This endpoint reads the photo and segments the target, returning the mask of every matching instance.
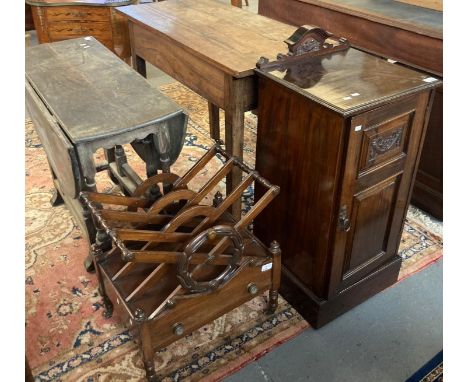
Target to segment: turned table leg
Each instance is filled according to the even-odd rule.
[[[220,128],[219,109],[217,106],[210,102],[208,102],[209,119],[210,133],[211,138],[217,142],[220,143]]]
[[[227,93],[226,98],[227,98],[225,114],[225,129],[226,151],[233,156],[237,157],[241,162],[243,159],[244,128],[244,113],[243,102],[245,90],[245,82],[228,76],[225,82],[226,91]],[[242,170],[235,166],[232,171],[228,174],[226,187],[228,195],[242,180]],[[241,197],[232,204],[231,213],[236,220],[240,220],[241,214]]]
[[[242,160],[243,156],[243,145],[244,123],[244,112],[234,104],[234,107],[230,110],[225,112],[225,131],[226,151],[230,154]],[[221,142],[220,137],[219,108],[215,105],[209,102],[208,104],[209,114],[210,134],[212,139],[219,143]],[[242,171],[235,166],[227,176],[226,183],[226,196],[242,181]],[[232,204],[231,212],[235,219],[240,220],[241,214],[241,198]]]
[[[115,147],[112,147],[114,148],[104,150],[105,158],[108,164],[114,163],[116,161],[115,152]],[[118,184],[119,183],[118,179],[117,179],[109,168],[107,171],[107,173],[109,177],[114,184]]]
[[[280,286],[281,276],[281,251],[279,243],[277,241],[273,241],[270,245],[269,249],[272,256],[272,277],[271,288],[269,294],[269,301],[267,311],[268,314],[273,314],[276,310],[278,306],[278,291]]]
[[[144,139],[133,141],[131,144],[132,146],[145,163],[146,168],[146,172],[147,178],[151,177],[158,174],[158,161],[160,161],[160,156],[156,147],[155,139],[155,135],[153,133]],[[158,186],[149,188],[149,193],[148,197],[152,200],[156,200],[162,196]]]
[[[93,251],[91,249],[92,244],[94,244],[96,235],[96,230],[90,211],[86,208],[83,212],[83,217],[84,221],[87,231],[87,235],[90,247],[90,251],[84,261],[84,266],[87,272],[94,272],[95,270]],[[87,180],[85,180],[86,185],[85,190],[89,191],[96,192],[96,186],[94,182],[94,177],[92,183]]]
[[[83,191],[97,192],[97,189],[95,181],[96,171],[93,155],[93,151],[86,145],[81,145],[77,147],[78,158],[80,162],[81,170],[84,180],[84,184],[82,186]],[[90,245],[94,244],[96,236],[96,230],[90,211],[84,208],[83,213],[84,224],[87,230],[86,234]],[[89,272],[95,271],[93,259],[94,258],[91,248],[84,262],[85,269]]]
[[[225,129],[226,127],[226,151],[242,161],[243,159],[243,140],[244,120],[244,116],[243,112],[236,111],[235,113],[226,112]],[[227,190],[226,194],[228,195],[242,180],[242,173],[241,169],[234,167],[227,177],[226,186]],[[240,220],[241,214],[241,197],[232,204],[231,211],[233,216],[236,220]]]
[[[94,256],[92,252],[91,247],[94,241],[95,235],[95,229],[91,214],[91,212],[88,208],[84,208],[83,212],[83,216],[84,224],[86,228],[88,237],[88,241],[90,246],[90,250],[87,256],[84,261],[84,266],[87,272],[92,273],[95,269],[94,260],[93,262]]]

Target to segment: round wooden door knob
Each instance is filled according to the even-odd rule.
[[[247,286],[248,292],[253,295],[254,295],[258,293],[258,288],[255,283],[251,283]]]
[[[175,335],[180,336],[184,333],[184,327],[182,323],[175,323],[173,327],[173,332]]]

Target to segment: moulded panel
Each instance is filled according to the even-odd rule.
[[[353,202],[353,209],[351,215],[351,229],[346,246],[345,265],[343,269],[344,273],[343,279],[345,280],[365,268],[367,272],[381,262],[387,253],[388,238],[391,226],[392,213],[399,188],[399,184],[400,176],[393,178],[355,195]]]
[[[382,164],[406,155],[408,139],[410,134],[411,124],[414,113],[412,110],[389,121],[382,122],[376,125],[368,126],[363,130],[363,138],[359,166],[359,175],[372,170]]]

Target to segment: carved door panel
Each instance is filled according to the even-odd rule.
[[[334,264],[330,294],[336,294],[362,279],[396,256],[403,222],[407,207],[406,199],[411,187],[415,170],[414,159],[418,156],[417,144],[422,137],[424,118],[424,103],[429,95],[425,93],[421,96],[414,96],[355,117],[350,120],[350,132],[338,215],[337,234],[335,242],[335,258],[339,259]]]

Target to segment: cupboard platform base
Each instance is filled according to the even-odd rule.
[[[354,307],[387,288],[397,282],[402,259],[396,256],[394,259],[372,273],[367,277],[349,287],[332,299],[328,300],[324,300],[319,298],[314,294],[283,266],[280,291],[281,296],[287,300],[308,322],[313,328],[318,329]]]

